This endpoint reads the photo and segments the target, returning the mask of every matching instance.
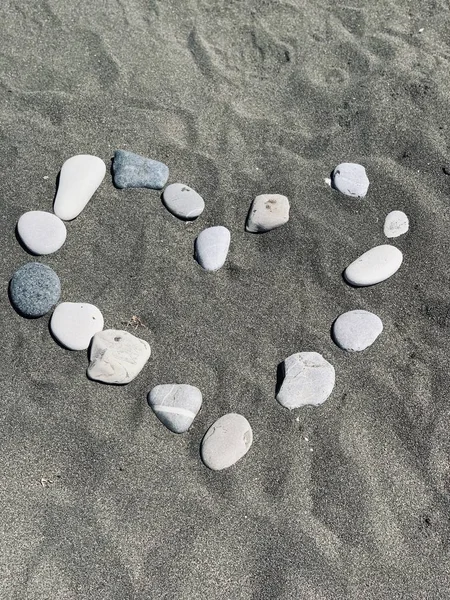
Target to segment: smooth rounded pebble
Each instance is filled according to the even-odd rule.
[[[389,213],[386,217],[384,225],[384,233],[386,237],[390,238],[394,238],[404,234],[408,231],[409,227],[409,220],[407,216],[404,212],[395,210]]]
[[[278,194],[263,194],[257,196],[252,203],[247,219],[246,227],[246,231],[254,233],[259,233],[266,232],[284,225],[289,219],[289,213],[290,207],[288,197]]]
[[[332,175],[332,182],[333,186],[342,193],[349,196],[361,198],[365,197],[368,191],[369,183],[365,168],[361,165],[354,163],[342,163],[335,168]]]
[[[401,266],[403,259],[403,253],[397,248],[390,245],[381,245],[371,249],[363,254],[349,265],[344,272],[344,276],[348,283],[357,287],[373,285],[381,282],[392,276]]]
[[[284,379],[276,398],[281,405],[289,409],[293,409],[306,405],[312,405],[316,406],[322,404],[331,395],[335,382],[335,368],[317,352],[302,352],[291,355],[284,360]]]
[[[163,201],[165,206],[172,214],[181,219],[188,220],[192,220],[198,217],[203,211],[205,207],[205,203],[202,197],[193,189],[181,183],[174,183],[166,187],[163,193]]]
[[[117,187],[122,189],[129,188],[139,188],[162,189],[168,180],[169,174],[169,169],[165,164],[125,150],[116,150],[114,155],[113,168],[114,183]]]
[[[141,371],[150,357],[151,351],[150,346],[146,341],[136,337],[127,331],[110,329],[98,332],[93,336],[90,352],[90,364],[87,371],[89,378],[109,384],[126,384],[132,381]]]
[[[58,305],[54,311],[50,323],[50,328],[53,335],[62,345],[71,350],[82,350],[87,349],[93,336],[103,329],[104,323],[102,314],[96,306],[86,303],[79,303],[65,302]]]
[[[195,257],[198,263],[207,271],[215,271],[221,268],[224,264],[226,260],[230,244],[231,236],[230,231],[226,228],[222,226],[215,226],[203,230],[198,236],[195,243]]]
[[[24,265],[15,272],[10,282],[10,298],[13,305],[18,312],[27,317],[39,317],[49,312],[54,305],[58,302],[61,292],[61,285],[58,275],[49,267],[37,262],[32,262]]]
[[[252,429],[246,418],[241,415],[234,413],[229,413],[220,418],[208,429],[202,441],[201,448],[201,457],[206,466],[215,471],[226,469],[234,464],[246,454],[252,445],[253,437]]]
[[[344,350],[351,352],[362,351],[371,346],[383,330],[383,325],[381,319],[373,313],[363,310],[352,310],[339,316],[334,323],[333,328],[333,338],[337,345]]]
[[[37,255],[45,255],[50,254],[61,248],[66,239],[67,232],[66,227],[62,220],[52,213],[41,211],[30,211],[23,214],[19,219],[17,225],[17,232],[22,242],[27,248],[31,252]]]
[[[165,384],[155,386],[148,395],[148,403],[160,421],[170,430],[175,433],[182,433],[187,431],[190,427],[201,407],[202,403],[202,395],[199,389],[193,386],[185,384]]]
[[[102,182],[106,172],[106,166],[103,160],[98,157],[90,155],[77,155],[66,160],[61,169],[57,194],[54,203],[54,212],[59,218],[67,221],[75,218],[80,214]]]

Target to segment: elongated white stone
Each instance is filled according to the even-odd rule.
[[[365,197],[367,193],[369,185],[369,180],[366,173],[365,168],[361,165],[354,163],[341,163],[334,169],[332,177],[332,183],[334,187],[342,193],[349,196],[361,198]]]
[[[77,155],[66,160],[61,169],[58,189],[54,204],[54,212],[60,219],[67,220],[71,220],[77,217],[85,207],[103,180],[106,172],[106,166],[102,159],[95,156],[87,155]]]
[[[247,218],[246,231],[254,233],[262,233],[279,227],[286,223],[289,219],[289,213],[290,207],[288,197],[278,194],[263,194],[258,196],[254,199]]]
[[[163,193],[163,201],[167,209],[178,218],[186,220],[192,220],[198,217],[203,211],[205,207],[205,203],[202,197],[194,190],[188,186],[180,183],[174,183],[166,187]]]
[[[155,386],[148,395],[148,402],[158,418],[166,427],[175,433],[182,433],[188,430],[194,420],[200,409],[202,404],[202,395],[199,389],[193,386],[185,384],[167,384]]]
[[[251,447],[253,439],[253,433],[250,425],[246,418],[241,415],[234,413],[229,413],[218,419],[209,429],[203,439],[201,447],[201,453],[202,459],[206,466],[216,471],[225,469],[233,465],[245,455]]]
[[[229,248],[231,238],[230,231],[226,228],[222,226],[215,226],[203,230],[197,237],[195,245],[195,257],[199,264],[207,271],[215,271],[221,268],[225,263]]]
[[[390,245],[381,245],[371,249],[363,254],[348,266],[344,272],[344,276],[348,283],[355,286],[367,286],[376,284],[385,280],[392,276],[401,266],[403,259],[403,253],[397,248]]]
[[[103,317],[98,308],[91,304],[85,303],[77,303],[65,302],[58,305],[54,311],[50,323],[50,327],[53,335],[62,345],[71,350],[80,350],[87,349],[94,335],[103,329],[104,323]]]
[[[350,352],[362,351],[371,346],[383,330],[383,325],[381,319],[373,313],[363,310],[354,310],[342,314],[335,321],[333,327],[333,337],[337,345],[343,349]]]
[[[41,211],[30,211],[23,214],[19,219],[17,225],[17,232],[23,244],[27,247],[29,251],[37,255],[46,255],[54,252],[61,248],[65,241],[67,233],[66,227],[62,220],[52,213]]]
[[[390,238],[394,238],[404,234],[408,231],[409,227],[409,220],[407,216],[404,212],[395,210],[389,213],[386,217],[384,225],[384,233],[386,237]]]

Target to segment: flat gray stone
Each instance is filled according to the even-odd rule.
[[[409,227],[409,220],[407,216],[404,212],[395,210],[389,213],[386,217],[384,225],[384,233],[386,237],[390,238],[394,238],[404,234],[408,231]]]
[[[368,191],[369,183],[365,168],[361,165],[354,163],[341,163],[333,170],[332,181],[333,186],[342,193],[349,196],[361,198],[365,197]]]
[[[263,194],[257,196],[252,203],[247,219],[246,230],[253,233],[263,233],[279,227],[285,224],[289,219],[289,213],[290,207],[288,197],[278,194]]]
[[[98,308],[91,304],[87,303],[79,303],[65,302],[58,305],[54,311],[50,323],[50,328],[53,335],[62,345],[71,350],[83,350],[88,348],[92,338],[95,334],[103,329],[104,323],[103,317]]]
[[[363,310],[352,310],[341,315],[337,318],[333,326],[333,336],[334,340],[339,347],[347,351],[352,352],[362,351],[371,346],[383,330],[383,325],[381,319],[373,313]]]
[[[62,220],[52,213],[41,211],[30,211],[23,214],[19,219],[17,225],[17,232],[22,242],[27,248],[31,252],[37,255],[46,255],[54,252],[61,248],[66,239],[67,232],[66,227]]]
[[[225,469],[233,465],[245,455],[251,447],[253,439],[253,433],[250,425],[246,418],[241,415],[234,413],[229,413],[218,419],[209,429],[206,433],[202,441],[201,448],[201,456],[205,465],[211,469],[216,471]]]
[[[162,189],[168,180],[169,174],[169,169],[165,164],[125,150],[116,150],[114,155],[113,166],[114,184],[119,188],[139,188]]]
[[[193,422],[201,407],[202,403],[202,395],[199,389],[193,386],[185,384],[167,384],[165,385],[158,385],[153,388],[148,395],[148,403],[160,421],[169,429],[175,433],[182,433],[187,431]]]
[[[205,205],[203,198],[194,190],[184,184],[178,183],[174,183],[166,187],[163,193],[163,201],[167,209],[178,218],[186,220],[192,220],[198,217],[203,212]]]
[[[403,254],[399,249],[391,245],[384,244],[373,248],[363,254],[349,265],[344,272],[344,277],[348,283],[354,286],[362,287],[377,284],[391,277],[401,266],[403,259]]]
[[[61,292],[61,286],[59,278],[55,272],[49,267],[38,262],[32,262],[24,265],[15,272],[10,282],[10,298],[13,305],[18,312],[27,317],[40,317],[47,313],[59,300]]]
[[[215,271],[221,268],[224,264],[226,260],[230,244],[231,236],[230,231],[226,228],[222,226],[215,226],[203,230],[197,237],[195,245],[195,256],[198,263],[207,271]]]

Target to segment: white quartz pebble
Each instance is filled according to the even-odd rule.
[[[386,217],[384,225],[384,233],[386,237],[390,238],[394,238],[404,234],[408,231],[409,227],[409,220],[407,216],[404,212],[396,210],[389,213]]]
[[[61,248],[66,239],[67,232],[66,227],[62,220],[52,213],[41,211],[30,211],[23,214],[19,219],[17,225],[17,232],[21,240],[30,252],[36,255],[46,255],[54,252]]]
[[[246,228],[247,232],[258,233],[266,232],[279,227],[286,223],[289,219],[289,213],[290,207],[288,197],[278,194],[263,194],[257,196],[252,203],[247,219]]]
[[[207,271],[215,271],[221,268],[225,263],[229,248],[231,236],[229,230],[222,226],[215,226],[203,230],[197,237],[195,245],[195,257],[199,264]]]
[[[62,345],[71,350],[80,350],[87,349],[94,335],[103,329],[104,323],[103,317],[98,308],[91,304],[85,303],[79,303],[65,302],[58,305],[54,311],[50,323],[50,328],[53,335]]]
[[[166,427],[175,433],[182,433],[188,430],[194,420],[200,409],[202,404],[202,395],[199,389],[193,386],[185,384],[165,384],[155,386],[148,395],[148,402],[158,418]]]
[[[333,328],[333,337],[337,345],[344,350],[351,352],[362,351],[371,346],[383,330],[383,325],[381,319],[375,314],[365,310],[352,310],[339,316],[334,323]]]
[[[163,193],[163,201],[167,209],[173,214],[181,219],[188,220],[192,220],[198,217],[203,212],[205,205],[203,198],[194,190],[188,186],[180,183],[174,183],[166,187]]]
[[[209,429],[206,433],[202,441],[201,452],[202,459],[206,466],[216,471],[228,468],[234,464],[246,454],[252,445],[253,437],[252,429],[246,418],[241,415],[234,413],[229,413],[218,419]]]
[[[392,276],[401,266],[403,259],[403,253],[397,248],[390,245],[381,245],[371,249],[363,254],[349,265],[344,272],[344,276],[348,283],[355,286],[367,286],[376,284],[385,280]]]
[[[365,168],[361,165],[354,163],[340,163],[334,170],[332,176],[332,182],[333,186],[342,193],[349,196],[361,198],[365,197],[367,193],[369,185],[369,180],[366,173]]]

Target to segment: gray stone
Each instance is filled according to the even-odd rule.
[[[341,315],[337,318],[333,326],[333,337],[337,345],[344,350],[351,352],[362,351],[371,346],[383,330],[383,325],[381,319],[376,315],[368,311],[362,310],[352,310]]]
[[[404,212],[396,210],[389,213],[386,217],[384,225],[384,233],[386,237],[390,238],[394,238],[404,234],[408,231],[409,227],[409,220],[407,216]]]
[[[193,386],[185,384],[166,384],[155,386],[148,395],[148,402],[158,418],[166,427],[175,433],[182,433],[187,431],[193,422],[201,407],[202,403],[202,395],[199,389]]]
[[[198,217],[203,212],[205,205],[203,198],[195,191],[191,188],[181,183],[174,183],[166,187],[163,193],[163,201],[167,209],[178,218],[186,220],[192,220]]]
[[[66,227],[62,220],[52,213],[41,211],[30,211],[23,214],[19,219],[17,225],[17,232],[21,240],[29,251],[37,255],[46,255],[54,252],[61,248],[65,241],[67,233]]]
[[[401,266],[403,259],[403,254],[399,249],[391,245],[384,244],[373,248],[363,254],[349,265],[344,272],[344,276],[347,282],[354,286],[359,287],[373,285],[381,282],[392,276]]]
[[[15,272],[10,282],[10,298],[13,305],[18,312],[28,317],[39,317],[49,312],[54,305],[58,302],[61,292],[61,287],[59,278],[55,272],[49,267],[38,262],[32,262],[24,265]]]
[[[231,236],[230,231],[226,228],[222,226],[215,226],[203,230],[197,237],[195,245],[195,256],[198,263],[207,271],[215,271],[221,268],[225,263],[230,244]]]
[[[104,322],[103,317],[98,308],[91,304],[87,303],[81,303],[63,302],[57,306],[52,315],[50,323],[50,328],[53,335],[62,345],[71,350],[83,350],[88,348],[92,338],[95,334],[103,329]]]
[[[364,167],[361,165],[353,163],[342,163],[334,169],[332,177],[332,183],[334,187],[342,193],[349,196],[361,198],[365,197],[367,193],[369,185],[369,181]]]
[[[114,156],[113,164],[114,184],[119,188],[139,188],[162,189],[168,180],[169,174],[169,169],[165,164],[125,150],[116,150]]]
[[[245,455],[251,447],[253,439],[252,429],[246,418],[241,415],[234,413],[229,413],[218,419],[209,429],[206,433],[202,441],[201,448],[201,457],[206,466],[215,471],[225,469],[233,465]]]
[[[289,213],[290,207],[288,197],[278,194],[263,194],[256,197],[253,202],[247,218],[246,231],[254,233],[262,233],[279,227],[286,223],[289,219]]]

